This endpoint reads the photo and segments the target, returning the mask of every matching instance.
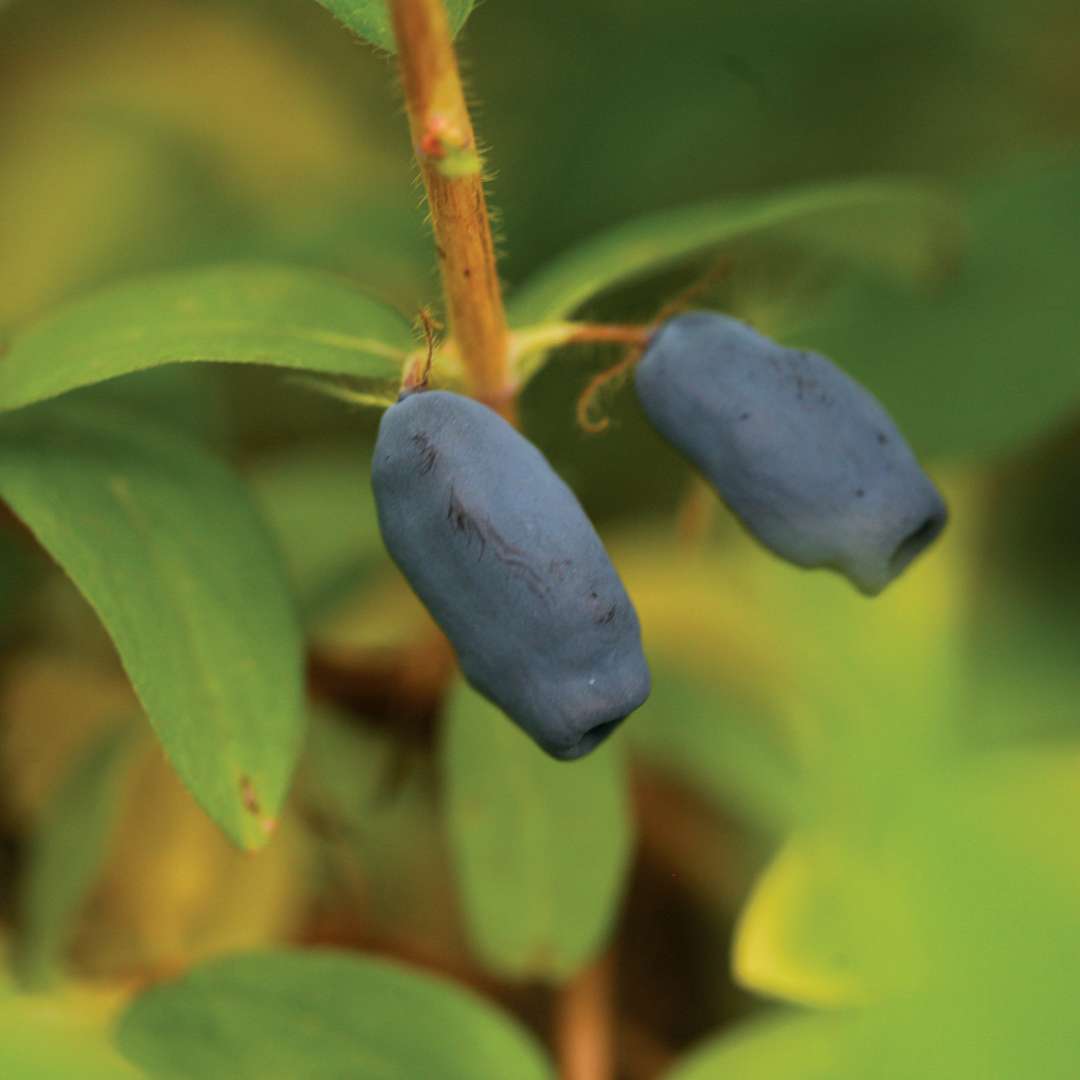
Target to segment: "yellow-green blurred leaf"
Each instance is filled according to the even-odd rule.
[[[138,998],[121,1018],[116,1037],[124,1054],[162,1080],[265,1080],[269,1077],[288,1077],[292,1080],[339,1080],[370,1077],[406,1080],[424,1077],[455,1080],[542,1080],[553,1075],[533,1037],[482,999],[445,980],[381,960],[327,951],[301,953],[281,951],[238,955],[197,967],[178,981],[153,988]]]
[[[462,682],[452,695],[443,738],[442,773],[446,791],[448,824],[463,908],[471,940],[485,965],[507,976],[564,979],[586,964],[605,943],[616,915],[631,852],[632,830],[620,743],[608,741],[583,759],[563,763],[547,757],[499,710]]]
[[[1080,277],[1080,156],[1036,159],[980,181],[972,196],[968,249],[954,275],[927,290],[863,279],[853,283],[817,312],[816,325],[797,334],[797,343],[819,348],[869,385],[884,400],[920,453],[973,460],[1003,453],[1060,422],[1080,402],[1080,311],[1073,286]]]
[[[18,961],[21,975],[28,985],[38,986],[55,976],[60,968],[76,916],[96,876],[101,872],[109,836],[115,826],[135,732],[130,724],[109,729],[84,750],[51,797],[32,838],[29,858],[22,883]]]
[[[795,765],[779,738],[777,719],[761,705],[745,700],[736,692],[677,671],[670,664],[660,668],[653,666],[653,687],[649,699],[626,726],[626,736],[635,753],[664,768],[675,771],[723,807],[735,810],[750,824],[770,833],[781,830],[798,816],[799,779]]]
[[[84,990],[69,989],[53,994],[17,994],[0,982],[0,1074],[11,1080],[121,1080],[138,1080],[145,1075],[142,1070],[125,1061],[110,1044],[107,1025],[108,1015],[115,1006],[112,1000]]]
[[[761,876],[741,912],[734,936],[732,965],[735,978],[749,990],[801,1004],[831,1007],[861,1003],[881,992],[868,947],[868,931],[876,939],[884,933],[894,901],[886,869],[868,860],[865,852],[833,835],[795,832]],[[902,925],[893,928],[895,938],[900,939]]]
[[[845,1065],[847,1050],[844,1043],[847,1024],[834,1016],[797,1015],[776,1016],[742,1025],[711,1040],[693,1051],[665,1076],[665,1080],[869,1080],[849,1070]]]

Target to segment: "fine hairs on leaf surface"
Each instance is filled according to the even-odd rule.
[[[108,287],[61,307],[17,336],[9,344],[0,369],[0,409],[14,409],[122,375],[165,364],[203,361],[270,365],[355,378],[396,379],[413,340],[408,322],[391,308],[332,275],[306,269],[264,264],[238,264],[191,271],[176,271]]]
[[[478,996],[438,977],[386,961],[326,950],[295,952],[282,950],[225,957],[193,969],[177,981],[157,986],[138,998],[122,1016],[116,1032],[117,1045],[128,1058],[162,1080],[265,1080],[270,1077],[288,1077],[292,1080],[332,1080],[345,1077],[436,1078],[450,1080],[552,1080],[552,1071],[531,1035]]]
[[[199,802],[237,844],[256,849],[268,840],[290,779],[301,738],[301,640],[283,565],[240,479],[188,437],[147,423],[129,411],[96,407],[71,399],[26,409],[0,423],[0,494],[94,607],[114,641],[133,684],[172,763]]]

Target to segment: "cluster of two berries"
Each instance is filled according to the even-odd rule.
[[[373,484],[382,535],[388,551],[453,645],[466,678],[553,756],[569,759],[588,753],[649,696],[650,678],[634,608],[596,533],[576,498],[535,447],[490,409],[456,393],[420,390],[405,394],[383,417],[374,454]],[[867,594],[878,593],[940,533],[947,517],[944,503],[887,413],[870,393],[820,355],[783,348],[733,318],[692,312],[670,320],[654,335],[635,373],[637,396],[654,427],[704,473],[750,532],[773,552],[800,566],[838,569]]]

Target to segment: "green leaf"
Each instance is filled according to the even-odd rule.
[[[85,992],[69,989],[57,994],[20,994],[0,983],[0,1071],[9,1080],[128,1080],[137,1080],[145,1075],[123,1059],[109,1042],[101,1014],[106,1003]]]
[[[386,0],[317,0],[344,25],[373,44],[392,53],[396,51],[395,42],[390,15]],[[456,35],[465,23],[475,4],[475,0],[446,0],[446,8],[452,33]]]
[[[734,938],[732,967],[736,981],[752,991],[801,1004],[827,1006],[864,1003],[869,994],[865,936],[866,921],[860,917],[870,906],[883,918],[891,899],[883,886],[889,875],[873,876],[864,853],[854,854],[849,839],[804,831],[794,833],[756,883],[739,916]]]
[[[280,951],[228,957],[197,968],[178,981],[151,989],[132,1004],[121,1019],[116,1037],[123,1053],[156,1077],[213,1080],[265,1080],[270,1077],[288,1077],[292,1080],[338,1080],[345,1077],[411,1080],[427,1076],[441,1080],[541,1080],[553,1075],[532,1037],[481,999],[448,982],[380,960],[326,951],[304,953]]]
[[[690,1054],[666,1075],[665,1080],[828,1080],[855,1079],[860,1075],[843,1066],[846,1053],[844,1044],[848,1023],[842,1019],[819,1015],[778,1015],[744,1024],[710,1041]],[[860,1080],[867,1080],[864,1072]]]
[[[298,449],[261,462],[249,475],[262,511],[273,529],[284,552],[297,601],[305,620],[312,621],[341,601],[372,572],[387,563],[368,483],[370,472],[370,452],[359,445]]]
[[[263,364],[356,377],[390,379],[398,377],[402,354],[411,347],[411,332],[405,320],[392,309],[352,288],[347,282],[319,272],[265,264],[235,264],[194,271],[178,271],[117,285],[68,304],[15,338],[0,365],[0,409],[14,409],[118,376],[170,363],[204,361]]]
[[[1076,284],[1080,279],[1080,157],[1053,162],[1037,161],[982,182],[972,195],[969,250],[956,275],[932,290],[904,288],[873,280],[856,281],[819,312],[816,321],[797,334],[797,344],[820,349],[870,385],[892,411],[921,454],[974,458],[1005,453],[1069,416],[1080,397],[1080,306],[1076,302]]]
[[[779,832],[797,818],[800,780],[795,761],[776,735],[777,718],[760,705],[741,699],[736,692],[654,666],[652,694],[625,732],[633,750],[662,767],[676,772],[726,809],[738,812],[746,821],[768,833]]]
[[[507,310],[515,327],[566,318],[598,295],[651,273],[754,234],[776,233],[811,244],[816,250],[918,276],[934,271],[942,250],[956,231],[956,209],[938,192],[909,182],[853,181],[763,196],[746,197],[658,213],[627,223],[599,235],[555,260],[511,296]]]
[[[265,843],[284,796],[301,740],[301,643],[282,565],[245,488],[230,470],[180,433],[141,421],[133,414],[62,401],[24,411],[0,423],[0,494],[91,603],[115,642],[130,679],[175,768],[201,804],[235,842],[253,848]]]
[[[334,859],[344,859],[350,874],[362,879],[365,916],[374,933],[413,935],[423,926],[428,934],[459,934],[457,915],[447,910],[445,899],[449,866],[436,791],[434,762],[426,760],[401,768],[402,729],[390,733],[357,724],[356,718],[321,708],[313,709],[295,796],[307,817],[323,826],[325,836],[335,838]]]
[[[618,743],[606,743],[587,757],[567,764],[547,757],[496,708],[462,682],[453,694],[445,729],[442,762],[451,845],[469,934],[482,960],[496,972],[514,977],[566,978],[585,965],[604,944],[617,912],[633,843],[624,766]]]
[[[44,985],[58,972],[75,918],[99,871],[119,809],[134,732],[130,724],[109,729],[80,756],[49,801],[31,840],[29,859],[22,884],[18,965],[24,981],[31,986]]]

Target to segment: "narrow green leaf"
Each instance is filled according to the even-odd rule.
[[[593,298],[613,288],[751,235],[774,232],[812,244],[817,250],[919,276],[931,272],[957,232],[957,210],[939,192],[905,181],[853,181],[666,211],[632,221],[601,234],[555,260],[511,296],[508,308],[513,325],[523,326],[566,318]]]
[[[22,885],[18,965],[25,984],[36,987],[45,984],[58,973],[75,919],[94,881],[106,853],[109,836],[119,811],[126,769],[136,730],[129,723],[107,730],[77,760],[48,803],[31,840],[30,854]]]
[[[273,529],[284,552],[293,587],[302,615],[310,622],[346,598],[370,573],[387,562],[368,485],[370,470],[370,454],[359,445],[298,449],[262,462],[249,474],[262,512]]]
[[[95,608],[116,644],[128,674],[173,765],[200,803],[236,843],[256,848],[266,841],[285,794],[301,739],[301,642],[283,567],[246,489],[232,472],[180,433],[146,423],[133,414],[62,400],[22,412],[0,423],[0,493]]]
[[[497,709],[462,682],[453,694],[447,719],[442,757],[449,832],[465,916],[472,941],[484,962],[497,972],[514,977],[566,978],[588,962],[604,944],[617,912],[633,843],[624,766],[618,743],[606,743],[587,757],[567,764],[548,758]]]
[[[304,953],[280,951],[233,956],[198,967],[176,982],[156,987],[138,998],[122,1017],[116,1034],[120,1050],[161,1080],[266,1080],[270,1077],[288,1077],[292,1080],[342,1080],[346,1078],[473,1080],[541,1080],[553,1074],[532,1037],[478,997],[446,981],[379,960],[326,951]]]
[[[14,339],[0,364],[0,409],[14,409],[118,376],[166,364],[199,361],[263,364],[356,377],[392,379],[400,373],[400,355],[412,346],[410,327],[397,312],[351,287],[347,282],[320,272],[266,264],[236,264],[197,270],[173,272],[110,287],[64,306]]]
[[[1080,398],[1080,305],[1076,301],[1076,284],[1080,279],[1080,156],[1061,160],[1028,162],[982,182],[972,195],[969,249],[956,274],[931,290],[898,287],[879,280],[858,280],[818,312],[815,323],[794,335],[798,344],[821,349],[866,382],[885,400],[920,453],[972,458],[1007,452],[1067,416]]]
[[[386,0],[317,0],[344,25],[373,44],[392,53],[396,50],[390,15]],[[475,5],[475,0],[446,0],[446,8],[452,32],[456,35],[464,24]]]

